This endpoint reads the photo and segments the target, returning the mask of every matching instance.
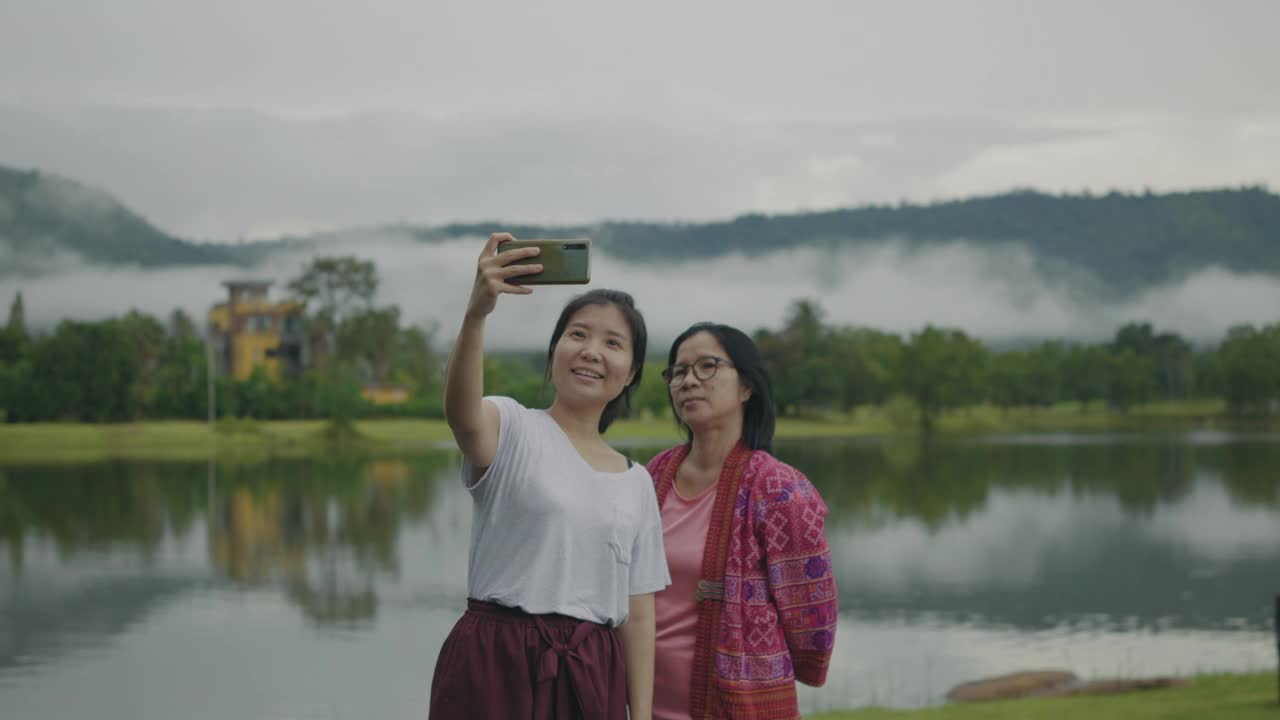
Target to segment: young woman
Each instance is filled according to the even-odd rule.
[[[751,718],[755,720],[792,720],[799,717],[795,682],[823,685],[832,651],[837,617],[837,597],[824,525],[827,509],[818,492],[802,473],[772,456],[774,413],[771,385],[758,349],[747,335],[730,326],[702,323],[685,330],[673,343],[664,377],[668,385],[671,405],[690,442],[658,454],[647,466],[655,481],[672,584],[657,595],[657,662],[660,678],[653,703],[655,719]]]
[[[483,326],[501,294],[529,294],[532,289],[518,284],[521,276],[542,270],[539,265],[511,265],[514,260],[537,255],[536,247],[501,252],[501,244],[514,238],[503,232],[490,237],[480,257],[468,307],[446,372],[445,415],[463,456],[463,481],[474,501],[474,521],[469,551],[468,608],[443,645],[433,678],[430,715],[433,720],[485,718],[582,718],[616,720],[651,718],[654,666],[654,593],[670,584],[653,486],[646,469],[610,448],[601,435],[623,410],[640,379],[647,337],[644,321],[629,294],[595,289],[568,302],[555,326],[548,350],[548,376],[556,397],[549,409],[527,409],[508,397],[483,397]]]

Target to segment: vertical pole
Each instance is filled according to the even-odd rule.
[[[207,369],[208,419],[210,429],[212,429],[216,419],[216,401],[215,384],[216,362],[214,351],[214,329],[211,323],[206,335],[207,359],[206,357]]]

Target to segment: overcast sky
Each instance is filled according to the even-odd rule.
[[[196,239],[228,240],[339,226],[466,220],[704,219],[908,199],[920,201],[1031,186],[1048,190],[1167,189],[1263,183],[1280,188],[1280,2],[731,2],[561,3],[281,0],[112,0],[3,0],[0,4],[0,163],[50,170],[102,187],[167,230]]]

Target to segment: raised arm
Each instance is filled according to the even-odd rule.
[[[460,332],[452,350],[446,370],[443,402],[446,420],[462,453],[475,468],[482,469],[491,464],[497,451],[499,420],[497,408],[483,401],[483,335],[486,317],[495,309],[498,296],[503,293],[516,294],[530,294],[533,289],[511,283],[520,276],[540,272],[542,265],[510,265],[514,260],[538,255],[538,248],[526,248],[497,253],[500,244],[515,239],[508,233],[495,233],[490,236],[478,260],[475,280]]]

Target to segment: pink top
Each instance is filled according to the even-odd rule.
[[[673,488],[661,510],[664,546],[672,582],[666,589],[655,593],[656,622],[655,683],[653,703],[653,720],[690,720],[690,697],[697,617],[696,588],[701,577],[704,552],[716,494],[714,484],[694,498],[686,499]]]

